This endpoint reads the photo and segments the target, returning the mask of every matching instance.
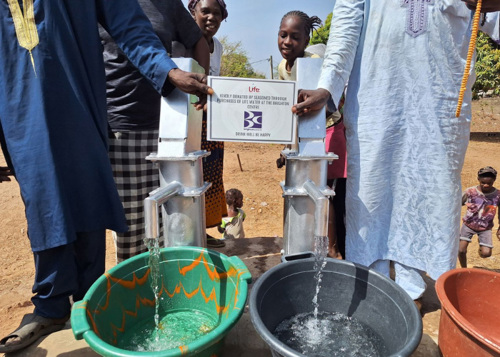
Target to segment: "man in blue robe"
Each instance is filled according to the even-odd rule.
[[[473,72],[469,78],[464,103],[459,118],[455,115],[472,29],[472,12],[477,0],[336,0],[332,18],[329,41],[317,90],[301,92],[295,110],[299,115],[324,106],[330,99],[338,103],[348,80],[344,111],[348,157],[346,204],[346,259],[371,267],[389,276],[389,261],[395,261],[395,281],[421,306],[420,298],[427,287],[420,273],[425,272],[434,279],[456,266],[458,249],[462,190],[460,178],[469,136],[471,115],[471,88],[475,78]],[[480,29],[490,35],[496,41],[500,40],[499,12],[492,12],[482,19]],[[484,0],[484,11],[499,11],[499,0]]]
[[[70,313],[70,296],[75,300],[82,299],[90,285],[105,271],[105,229],[111,229],[123,233],[127,228],[123,210],[112,175],[107,150],[107,134],[106,91],[102,50],[98,30],[98,22],[103,26],[158,92],[167,93],[175,86],[184,91],[200,96],[207,94],[209,89],[204,75],[185,72],[178,69],[168,56],[136,0],[0,0],[0,126],[4,134],[4,144],[10,156],[25,206],[29,237],[34,256],[36,271],[33,293],[34,313],[25,316],[19,329],[0,341],[0,353],[18,350],[35,341],[38,337],[62,328]]]

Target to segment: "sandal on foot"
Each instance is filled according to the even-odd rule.
[[[225,247],[225,242],[221,240],[215,238],[207,234],[207,247],[212,248],[220,248]]]
[[[41,337],[60,330],[63,329],[68,318],[58,319],[50,319],[31,313],[24,316],[19,327],[9,335],[0,340],[0,353],[7,353],[17,351],[23,349],[36,341]],[[18,339],[18,341],[8,342],[13,339]]]

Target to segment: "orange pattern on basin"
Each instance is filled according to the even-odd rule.
[[[179,346],[179,348],[181,352],[182,355],[187,354],[188,350],[188,347],[184,345],[183,346]]]
[[[182,276],[186,276],[188,272],[194,269],[203,261],[203,263],[210,279],[214,282],[214,280],[219,281],[222,279],[227,279],[227,277],[236,276],[237,272],[232,266],[228,272],[223,272],[221,273],[217,272],[217,268],[215,265],[213,272],[211,269],[208,262],[207,262],[203,253],[189,265],[185,267],[181,268],[179,267],[179,272]]]
[[[91,323],[93,331],[102,339],[101,335],[95,321],[95,316],[100,314],[109,308],[112,292],[112,285],[117,284],[128,290],[133,290],[149,281],[150,270],[148,267],[142,277],[137,277],[134,271],[131,281],[115,277],[105,272],[106,280],[106,296],[104,305],[98,305],[95,309],[91,310],[86,305],[87,315]],[[244,269],[237,269],[231,267],[226,271],[221,272],[217,271],[217,266],[211,267],[205,257],[205,250],[190,264],[184,267],[178,265],[179,271],[182,277],[186,277],[188,273],[192,271],[201,264],[210,280],[216,282],[232,277],[236,277],[236,285],[233,292],[234,296],[234,301],[233,309],[241,309],[235,306],[238,300],[240,276],[248,271]],[[213,286],[208,294],[203,288],[203,278],[201,277],[197,287],[190,291],[187,290],[181,280],[176,285],[172,292],[165,287],[163,279],[159,295],[165,294],[170,298],[182,293],[187,299],[191,299],[200,294],[206,304],[214,302],[217,315],[222,314],[228,316],[231,304],[221,305],[218,304],[217,293]],[[139,310],[143,307],[154,307],[155,303],[154,299],[149,299],[137,294],[134,306],[134,310],[123,309],[120,323],[119,325],[109,322],[113,337],[111,343],[116,346],[119,334],[124,333],[126,329],[127,322],[126,315],[135,319],[140,315]],[[183,354],[187,353],[187,346],[180,346],[179,348]],[[233,300],[233,298],[228,298],[228,301]]]
[[[107,288],[106,301],[104,305],[97,308],[103,311],[107,310],[109,303],[111,287],[111,282],[119,284],[128,289],[134,289],[138,285],[142,286],[147,280],[150,273],[150,269],[148,269],[142,278],[137,278],[137,277],[134,271],[133,275],[133,279],[131,281],[127,281],[122,279],[115,278],[106,272],[104,274],[107,279]],[[100,312],[99,310],[95,310],[94,313],[99,314]]]

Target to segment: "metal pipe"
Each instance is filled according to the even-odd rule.
[[[159,220],[159,207],[168,201],[172,197],[176,195],[181,191],[183,186],[178,182],[170,182],[167,186],[158,188],[150,193],[148,197],[144,200],[145,230],[146,239],[158,239],[160,235]]]
[[[315,205],[315,211],[314,215],[315,219],[315,224],[314,235],[318,237],[324,237],[328,236],[328,227],[329,205],[329,201],[328,199],[311,180],[307,180],[303,186],[305,190],[308,195],[313,201]]]

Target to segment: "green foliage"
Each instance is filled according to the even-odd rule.
[[[221,63],[221,71],[220,76],[250,78],[265,78],[264,74],[255,71],[250,64],[246,52],[242,48],[241,42],[232,43],[225,36],[219,39],[223,47],[223,53]]]
[[[500,46],[495,43],[486,35],[480,32],[478,37],[476,46],[477,56],[477,61],[475,67],[477,78],[475,83],[472,89],[474,98],[478,98],[478,92],[487,92],[492,90],[494,95],[500,95]]]
[[[328,40],[329,36],[331,21],[332,17],[332,13],[330,13],[325,21],[325,23],[315,31],[313,31],[313,34],[311,38],[310,43],[311,45],[315,44],[319,44],[321,43],[326,44]]]

